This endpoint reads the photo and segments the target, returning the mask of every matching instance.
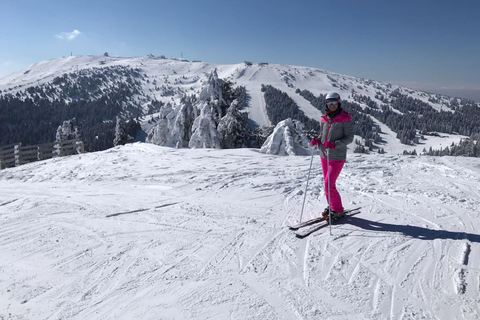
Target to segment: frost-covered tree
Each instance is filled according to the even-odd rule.
[[[59,126],[56,133],[56,138],[55,142],[60,142],[75,139],[79,139],[80,137],[79,129],[76,125],[76,119],[74,118],[69,120],[63,121],[62,125]]]
[[[170,104],[163,105],[160,110],[160,119],[155,127],[150,132],[147,137],[146,142],[164,146],[179,148],[187,148],[191,137],[192,128],[194,120],[197,116],[197,109],[193,106],[192,97],[184,97],[181,102],[180,105],[175,108]]]
[[[226,82],[218,77],[217,69],[216,68],[211,71],[208,77],[206,85],[204,86],[199,95],[199,102],[206,102],[210,104],[210,106],[215,108],[215,114],[218,120],[226,113],[226,109],[229,107],[229,103],[226,99],[225,95],[226,91],[225,89]],[[229,87],[231,85],[229,82]]]
[[[192,135],[189,144],[189,148],[215,148],[220,149],[221,147],[220,140],[218,136],[215,108],[211,104],[203,101],[200,114],[195,120],[192,127]]]
[[[222,148],[228,149],[229,148],[238,148],[245,147],[250,136],[250,132],[247,127],[247,117],[246,113],[242,113],[239,109],[239,105],[237,100],[235,100],[228,109],[226,115],[222,118],[221,118],[217,128],[218,134]]]
[[[231,82],[222,80],[218,77],[217,70],[213,69],[201,91],[197,97],[185,97],[179,106],[163,105],[160,110],[160,119],[156,125],[150,132],[146,140],[148,142],[164,146],[175,147],[206,148],[221,148],[219,129],[224,141],[231,140],[235,133],[234,147],[240,147],[245,144],[241,141],[237,141],[242,128],[246,128],[246,117],[240,113],[239,109],[245,104],[248,97],[244,88],[234,90]],[[226,143],[225,147],[233,147]]]
[[[168,115],[168,120],[171,128],[170,133],[172,138],[171,143],[177,148],[184,148],[188,147],[191,138],[192,132],[192,128],[194,121],[197,116],[197,109],[193,105],[191,98],[185,97],[179,106]]]
[[[146,138],[146,142],[162,146],[167,146],[167,141],[170,141],[168,136],[169,132],[168,127],[168,121],[167,117],[173,110],[172,106],[169,102],[168,104],[162,105],[159,112],[159,119],[157,123],[151,130]]]
[[[130,143],[134,141],[134,137],[128,134],[126,122],[122,120],[119,116],[116,117],[115,138],[113,142],[114,146],[123,145]]]

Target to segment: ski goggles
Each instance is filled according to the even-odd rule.
[[[338,100],[336,99],[329,99],[331,100],[326,100],[326,105],[329,106],[338,104]]]

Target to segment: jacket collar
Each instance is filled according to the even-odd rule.
[[[321,122],[332,123],[340,123],[345,122],[352,121],[352,119],[350,115],[346,112],[343,109],[342,112],[338,115],[331,119],[326,115],[323,115],[321,119]]]

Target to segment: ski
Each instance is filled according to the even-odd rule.
[[[323,217],[317,217],[297,224],[289,227],[290,230],[294,230],[294,231],[307,226],[320,222],[324,221],[327,218]]]
[[[312,226],[312,227],[299,230],[295,232],[297,238],[302,238],[306,237],[315,232],[329,225],[328,222],[324,223]],[[344,218],[353,216],[360,213],[359,209],[353,209],[348,211],[345,215],[345,216],[332,220],[332,224],[336,221],[338,221]],[[321,220],[325,222],[325,219]]]
[[[326,219],[325,217],[317,217],[297,224],[289,227],[290,230],[297,230],[304,227],[317,223],[327,220]],[[345,214],[352,213],[350,212],[356,211],[360,209],[360,207],[352,209],[346,210],[345,209]]]

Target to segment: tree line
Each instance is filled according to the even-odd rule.
[[[101,69],[89,69],[67,74],[54,78],[52,82],[44,85],[34,86],[22,91],[0,95],[0,145],[4,145],[19,142],[28,145],[46,143],[54,141],[57,129],[65,121],[74,119],[87,151],[99,151],[112,147],[115,136],[116,117],[121,114],[124,119],[134,119],[142,115],[142,111],[138,104],[132,97],[140,93],[140,81],[142,77],[139,69],[119,66]]]
[[[478,134],[466,139],[462,139],[458,144],[452,143],[450,147],[446,147],[443,149],[439,149],[435,150],[430,147],[428,151],[425,148],[423,151],[423,155],[436,156],[459,156],[476,157],[480,157],[480,134]]]
[[[279,122],[289,118],[301,121],[305,126],[305,130],[311,130],[320,131],[320,125],[318,120],[308,118],[288,94],[270,85],[266,85],[262,84],[261,91],[264,93],[267,115],[273,126],[276,126]]]

